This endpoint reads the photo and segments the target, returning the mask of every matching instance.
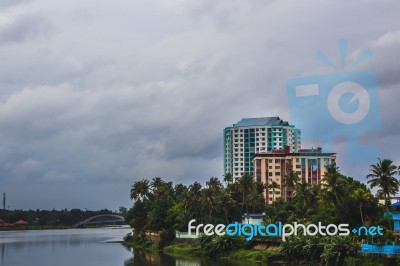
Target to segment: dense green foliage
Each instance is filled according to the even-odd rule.
[[[229,252],[235,250],[245,247],[246,241],[244,237],[232,236],[232,237],[227,235],[219,236],[218,235],[208,236],[203,235],[200,239],[201,243],[201,248],[202,254],[208,257],[215,257],[225,255]]]
[[[378,203],[380,199],[387,200],[399,189],[397,180],[394,176],[398,174],[397,167],[393,165],[392,161],[385,159],[371,166],[371,171],[367,178],[371,187],[378,187],[378,195],[373,195],[369,188],[364,183],[342,174],[337,166],[330,166],[323,179],[323,185],[302,183],[296,173],[291,170],[282,181],[285,186],[281,189],[281,193],[272,204],[266,205],[263,193],[273,192],[273,198],[279,185],[273,182],[269,184],[257,183],[252,175],[246,174],[235,181],[229,173],[223,178],[224,186],[217,177],[210,178],[203,187],[197,181],[188,186],[180,184],[173,186],[172,182],[167,182],[158,177],[151,180],[145,179],[134,183],[131,188],[131,197],[134,201],[132,208],[128,211],[127,220],[134,229],[134,238],[144,241],[146,231],[160,232],[162,247],[175,237],[175,231],[187,231],[188,222],[196,218],[196,224],[241,222],[246,213],[265,213],[264,219],[266,223],[291,223],[296,222],[306,224],[314,223],[331,224],[347,223],[350,228],[361,226],[379,225],[386,228],[385,236],[374,240],[382,241],[395,240],[390,230],[390,222],[383,217],[387,207]],[[371,240],[366,237],[353,238],[349,237],[307,237],[299,236],[290,238],[281,245],[282,252],[287,258],[306,260],[321,260],[330,265],[339,265],[343,263],[346,257],[353,254],[358,244],[363,240]],[[239,238],[224,236],[201,237],[201,254],[208,256],[223,256],[234,250],[243,249],[249,242]],[[269,240],[279,246],[280,238],[273,238]]]
[[[129,210],[126,218],[129,224],[134,228],[135,236],[139,235],[146,231],[156,231],[163,232],[162,240],[169,240],[175,238],[175,230],[182,231],[187,231],[187,224],[192,219],[196,219],[197,224],[204,223],[213,223],[211,224],[224,223],[226,224],[235,221],[241,221],[242,214],[248,210],[254,212],[259,212],[264,211],[263,186],[255,182],[252,176],[247,174],[234,183],[231,181],[224,187],[219,179],[215,177],[210,178],[205,187],[196,182],[188,186],[180,184],[173,186],[172,182],[166,182],[157,176],[151,181],[145,179],[134,183],[131,188],[131,198],[135,201],[133,205]]]
[[[353,237],[347,236],[334,236],[330,237],[308,236],[291,236],[287,240],[281,244],[283,254],[290,260],[297,260],[316,261],[320,260],[328,265],[343,265],[345,258],[356,254],[356,248]]]

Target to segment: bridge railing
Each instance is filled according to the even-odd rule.
[[[84,220],[73,225],[72,224],[72,228],[76,228],[85,225],[93,224],[110,223],[116,223],[125,222],[125,218],[119,215],[107,214],[103,214],[105,215],[97,215]],[[106,220],[106,219],[110,219],[111,220]],[[97,220],[100,219],[102,220]]]

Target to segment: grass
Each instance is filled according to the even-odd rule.
[[[265,262],[273,260],[278,260],[283,258],[283,256],[279,250],[258,250],[238,249],[240,250],[231,251],[226,257],[227,259],[232,260],[237,260],[253,262]],[[182,256],[201,257],[201,250],[200,246],[180,245],[171,245],[166,247],[162,250],[166,253],[175,256]]]

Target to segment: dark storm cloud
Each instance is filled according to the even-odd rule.
[[[370,47],[374,54],[366,66],[376,70],[381,92],[381,111],[385,127],[378,137],[367,137],[365,141],[377,144],[384,155],[396,157],[390,143],[398,142],[399,130],[395,112],[397,95],[399,66],[393,55],[398,53],[398,15],[391,1],[376,2],[355,1],[344,5],[332,2],[297,1],[195,1],[125,1],[113,2],[92,0],[66,2],[39,0],[28,4],[7,8],[0,20],[0,142],[0,187],[9,194],[10,205],[19,208],[62,208],[66,207],[113,208],[129,203],[129,186],[136,180],[158,176],[177,182],[188,184],[195,181],[203,182],[210,177],[222,175],[222,129],[245,117],[278,116],[290,121],[285,85],[287,78],[330,73],[334,71],[315,60],[315,53],[320,50],[338,63],[339,57],[337,41],[341,38],[349,38],[349,58],[353,59]],[[365,177],[365,168],[356,169],[344,160],[341,154],[346,149],[345,142],[340,142],[337,148],[339,161],[343,170],[360,178]]]

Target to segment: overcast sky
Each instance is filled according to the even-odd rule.
[[[359,66],[358,70],[369,69],[376,70],[383,130],[363,137],[363,141],[379,148],[382,157],[392,159],[399,165],[400,122],[398,117],[400,93],[400,26],[399,22],[400,2],[395,0],[369,1],[278,1],[200,0],[194,1],[134,0],[73,0],[65,1],[43,0],[1,0],[0,5],[0,192],[6,192],[9,208],[64,208],[113,209],[130,205],[129,190],[132,183],[141,179],[159,176],[171,181],[189,184],[195,181],[203,182],[212,176],[222,177],[223,171],[223,129],[244,117],[279,116],[291,122],[285,82],[292,78],[339,72],[315,59],[318,50],[336,63],[340,62],[338,40],[344,38],[348,40],[347,62],[352,62],[369,48],[374,55]],[[352,165],[343,155],[347,143],[340,137],[333,149],[338,155],[338,163],[343,173],[365,181],[369,163]]]

